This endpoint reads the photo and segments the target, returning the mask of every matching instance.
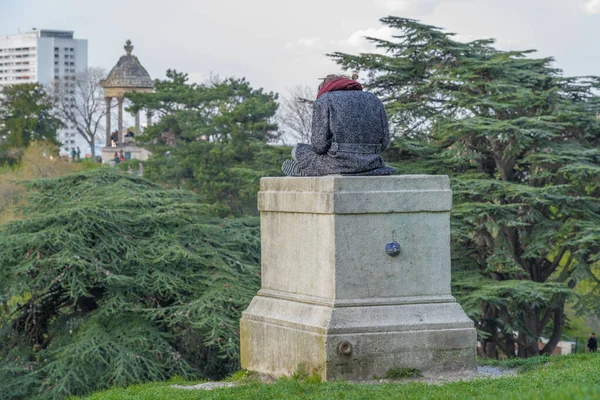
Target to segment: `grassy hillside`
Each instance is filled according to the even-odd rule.
[[[600,354],[586,354],[560,357],[536,358],[521,361],[514,366],[519,367],[519,375],[514,377],[486,378],[435,385],[417,382],[404,383],[370,384],[359,385],[344,382],[308,383],[291,379],[281,380],[273,384],[264,384],[255,382],[243,383],[236,387],[206,391],[173,389],[169,387],[172,383],[151,383],[97,393],[84,399],[89,400],[169,399],[176,400],[207,399],[346,399],[445,399],[550,399],[600,399]]]

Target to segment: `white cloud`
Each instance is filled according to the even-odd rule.
[[[582,9],[585,13],[590,14],[600,14],[600,0],[586,0],[581,6]]]
[[[188,76],[189,83],[204,83],[208,81],[213,75],[211,72],[190,72],[189,71]]]
[[[285,49],[299,48],[312,49],[322,51],[372,51],[376,48],[364,37],[371,37],[386,40],[392,40],[392,35],[395,29],[385,26],[377,28],[370,28],[354,31],[347,38],[338,40],[331,40],[325,41],[318,37],[308,37],[299,39],[294,42],[287,42],[284,46]]]
[[[379,28],[370,28],[353,32],[348,38],[338,43],[348,45],[354,47],[362,47],[367,41],[364,37],[371,37],[386,40],[392,40],[392,35],[395,30],[387,26],[383,26]]]
[[[376,3],[388,12],[408,14],[420,16],[430,14],[442,0],[377,0]]]
[[[481,36],[481,37],[469,34],[456,34],[451,38],[454,40],[459,42],[466,43],[476,40],[482,39],[486,39],[488,37]]]
[[[299,39],[296,43],[298,46],[307,47],[322,47],[321,39],[317,37],[309,37],[307,38],[303,38]]]
[[[480,40],[493,39],[494,41],[493,46],[498,49],[506,51],[517,50],[524,50],[527,45],[523,40],[519,39],[511,39],[503,38],[499,40],[488,36],[482,35],[479,36],[470,34],[455,34],[452,39],[459,42],[466,43],[471,42],[476,40]]]
[[[284,49],[287,50],[301,49],[305,52],[315,50],[322,50],[325,46],[325,42],[320,39],[322,38],[316,37],[306,37],[293,41],[289,41],[284,44]]]
[[[329,43],[331,50],[335,51],[350,52],[372,52],[377,50],[373,44],[365,38],[367,37],[371,37],[384,40],[393,40],[392,35],[395,29],[385,26],[377,28],[369,28],[361,30],[358,30],[350,34],[346,39],[340,40],[331,40]]]

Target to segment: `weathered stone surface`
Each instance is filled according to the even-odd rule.
[[[183,385],[171,385],[170,387],[178,389],[189,390],[211,390],[236,386],[238,384],[231,382],[207,382],[200,384],[191,386]]]
[[[476,367],[475,352],[476,335],[472,322],[450,294],[450,225],[451,193],[447,176],[407,176],[378,177],[262,178],[259,196],[259,209],[261,214],[262,262],[262,287],[241,319],[241,361],[244,368],[276,376],[292,374],[300,367],[318,374],[324,379],[344,379],[361,380],[385,376],[389,369],[401,367],[416,368],[426,374],[442,371],[474,371]],[[386,254],[386,243],[397,241],[402,248],[397,258]],[[347,342],[345,349],[350,354],[342,354],[339,349],[341,342]]]

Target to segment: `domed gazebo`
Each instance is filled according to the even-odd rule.
[[[132,92],[152,92],[154,84],[147,71],[141,64],[137,57],[132,55],[133,46],[130,40],[127,40],[124,48],[127,55],[122,56],[110,72],[105,80],[100,83],[104,90],[104,95],[108,109],[111,108],[113,98],[116,98],[118,109],[118,140],[119,146],[123,146],[123,103],[125,94]],[[111,113],[108,112],[106,118],[106,146],[111,148]],[[140,135],[140,117],[138,112],[135,116],[135,134]],[[148,126],[151,123],[150,114],[148,114]]]

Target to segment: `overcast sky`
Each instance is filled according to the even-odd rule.
[[[465,40],[487,37],[495,38],[502,49],[538,49],[540,56],[554,56],[558,67],[563,69],[567,75],[600,75],[600,0],[237,0],[0,0],[0,35],[26,31],[32,28],[74,30],[77,38],[88,39],[89,65],[110,69],[124,52],[123,45],[126,39],[132,39],[135,53],[153,78],[163,78],[168,67],[188,73],[193,80],[202,81],[210,75],[245,77],[255,86],[282,93],[289,87],[300,84],[317,85],[317,78],[340,69],[324,55],[334,51],[357,53],[371,50],[363,35],[389,37],[390,33],[377,20],[386,15],[411,17],[456,33]]]

